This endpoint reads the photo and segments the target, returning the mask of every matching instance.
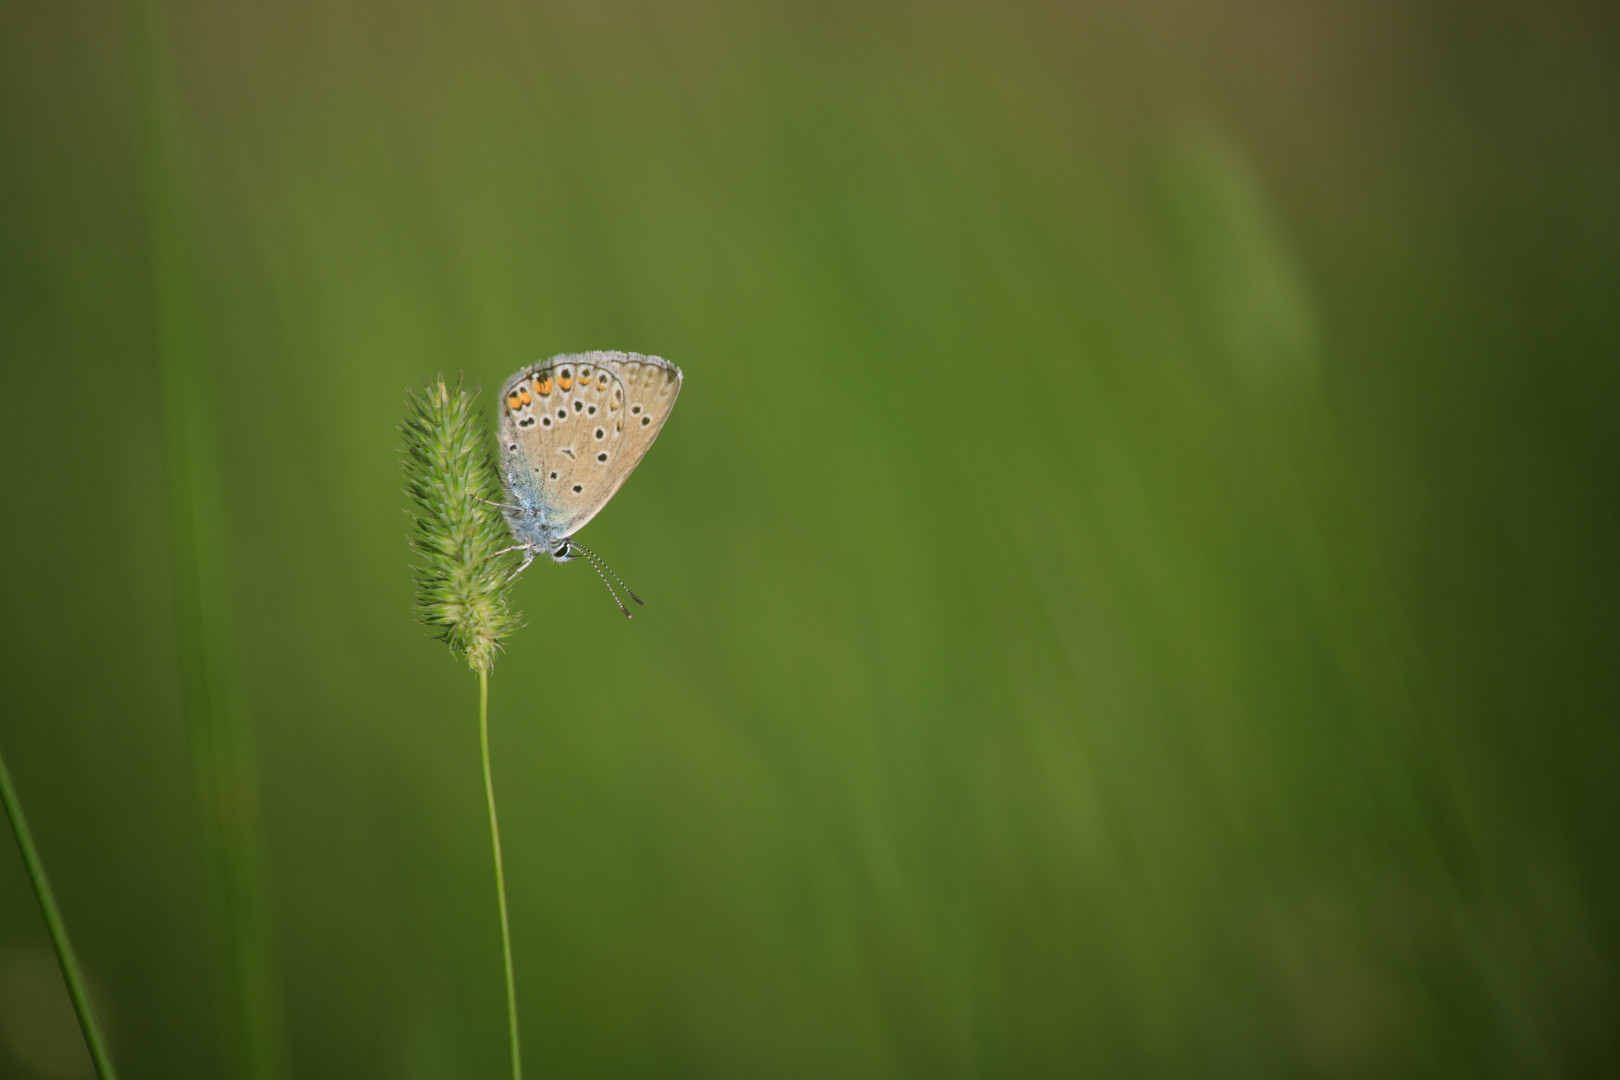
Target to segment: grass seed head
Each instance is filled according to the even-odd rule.
[[[403,432],[403,467],[412,525],[410,543],[416,556],[414,614],[475,671],[488,671],[504,638],[521,625],[520,616],[509,606],[509,580],[516,556],[501,557],[494,554],[511,544],[510,531],[497,504],[504,497],[483,411],[475,405],[476,391],[468,391],[460,380],[452,387],[441,377],[408,392]]]

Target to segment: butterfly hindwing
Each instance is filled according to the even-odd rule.
[[[538,527],[552,540],[571,535],[597,514],[643,458],[673,407],[682,379],[680,370],[661,358],[618,351],[559,355],[509,377],[499,398],[501,453],[510,495],[516,505],[537,511]]]

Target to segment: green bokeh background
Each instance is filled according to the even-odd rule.
[[[499,941],[479,771],[474,678],[414,624],[397,451],[404,387],[442,370],[485,386],[550,353],[610,347],[662,354],[687,373],[679,408],[640,470],[583,535],[649,603],[627,624],[585,565],[534,565],[515,591],[527,622],[493,672],[492,718],[526,1062],[532,1077],[1583,1076],[1620,1068],[1619,814],[1620,30],[1608,5],[1573,3],[890,4],[320,2],[6,5],[0,16],[0,501],[0,738],[126,1077],[496,1077],[507,1067]],[[0,842],[0,1076],[49,1079],[89,1075],[20,858]]]

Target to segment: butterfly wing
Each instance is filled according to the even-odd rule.
[[[503,387],[499,403],[501,448],[510,494],[516,504],[532,511],[547,542],[574,534],[601,510],[645,455],[672,410],[682,382],[680,369],[661,358],[620,351],[560,355],[515,373]]]

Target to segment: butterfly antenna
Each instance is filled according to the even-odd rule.
[[[599,577],[607,588],[622,612],[628,619],[633,617],[619,598],[617,594],[593,559],[588,559],[589,563],[598,574]],[[576,547],[582,547],[576,542],[570,542]]]
[[[645,606],[643,601],[631,591],[628,587],[611,568],[602,557],[575,541],[571,541],[575,546],[580,548],[592,561],[594,566],[599,563],[602,568],[617,581],[626,594],[640,606]]]

